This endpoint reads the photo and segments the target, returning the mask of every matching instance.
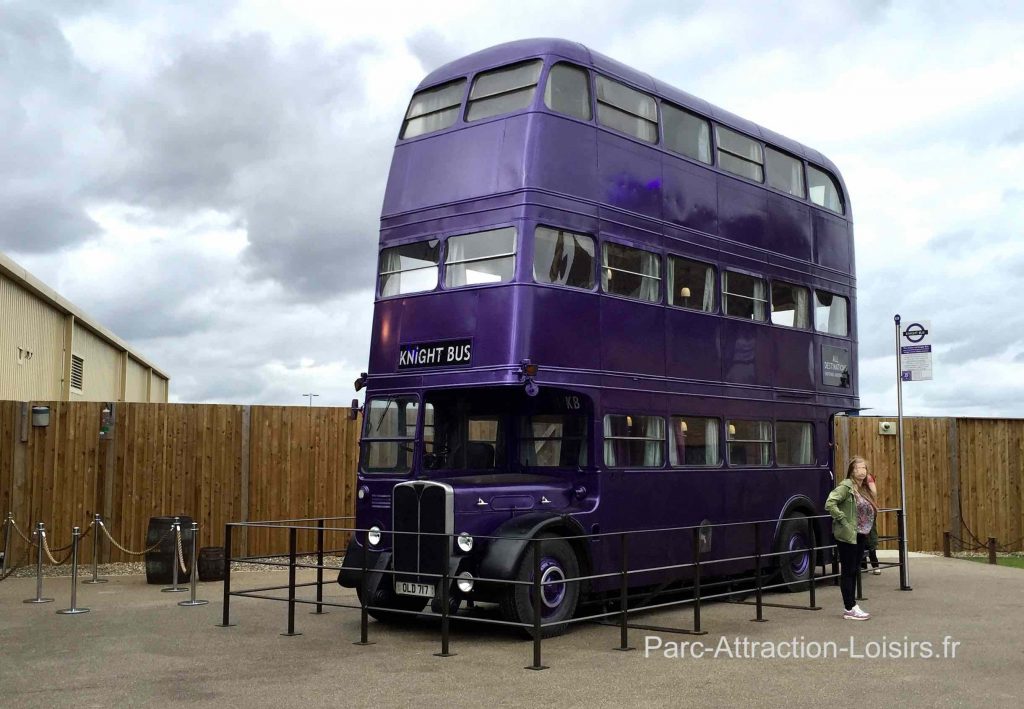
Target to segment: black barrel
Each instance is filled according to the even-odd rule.
[[[199,549],[198,558],[198,572],[199,580],[204,581],[223,581],[225,573],[225,552],[224,547],[203,547]]]
[[[146,548],[151,547],[163,538],[159,546],[145,554],[146,577],[149,584],[171,584],[175,559],[176,535],[168,532],[175,518],[171,516],[150,517],[146,540]],[[187,571],[183,573],[179,567],[178,574],[179,585],[188,582],[192,564],[192,518],[184,515],[178,516],[181,527],[182,550]]]

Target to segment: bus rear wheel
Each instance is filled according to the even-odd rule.
[[[538,537],[540,546],[541,594],[541,622],[545,624],[541,629],[541,637],[547,638],[563,634],[569,626],[567,622],[575,613],[580,593],[579,582],[570,580],[579,577],[579,564],[571,545],[564,539],[552,534],[543,534]],[[523,584],[514,584],[506,588],[499,603],[502,617],[508,622],[534,624],[534,587]],[[526,549],[518,566],[515,580],[534,582],[533,544],[529,544]],[[532,628],[524,628],[525,632],[532,637]]]
[[[811,549],[812,545],[812,526],[806,515],[800,512],[791,512],[781,523],[774,551],[778,554],[779,574],[782,583],[787,584],[782,588],[791,592],[799,592],[808,590],[812,559]]]

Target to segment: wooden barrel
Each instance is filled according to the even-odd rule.
[[[175,516],[150,517],[146,540],[146,548],[151,547],[164,537],[159,546],[145,554],[145,563],[147,584],[171,584],[175,559],[176,534],[166,532],[172,527]],[[187,571],[183,573],[180,567],[178,570],[178,584],[186,584],[191,571],[192,517],[180,515],[182,549]]]
[[[199,550],[198,557],[198,570],[199,580],[204,581],[223,581],[225,573],[225,551],[224,547],[203,547]]]

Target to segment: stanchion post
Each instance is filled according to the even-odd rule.
[[[541,663],[542,619],[542,590],[540,542],[539,538],[535,537],[529,541],[532,543],[533,588],[533,664],[525,668],[532,670],[543,670],[548,668]]]
[[[949,558],[951,557],[951,533],[948,531],[943,531],[943,553],[944,557]]]
[[[810,541],[809,560],[809,569],[810,573],[809,584],[809,604],[808,608],[812,610],[821,610],[816,604],[816,573],[817,551],[817,543],[815,527],[811,519],[807,518],[807,536]]]
[[[620,581],[620,646],[616,649],[622,651],[629,651],[635,649],[629,646],[628,637],[628,537],[626,532],[620,534],[621,551],[620,562],[621,560]]]
[[[57,614],[70,615],[83,614],[89,612],[90,608],[77,608],[77,601],[78,569],[78,556],[79,544],[81,533],[80,527],[74,526],[72,532],[72,565],[71,588],[71,602],[69,608],[56,611]]]
[[[756,616],[753,622],[768,622],[763,617],[763,598],[762,587],[763,583],[762,572],[762,557],[760,535],[760,526],[759,522],[753,522],[754,555],[755,565],[755,596]]]
[[[217,627],[230,627],[235,624],[230,623],[231,572],[232,558],[232,525],[229,523],[225,525],[225,571],[223,584],[222,623]]]
[[[4,546],[2,563],[0,563],[0,577],[6,575],[7,570],[10,560],[11,534],[12,530],[11,526],[13,521],[12,513],[8,512],[5,518],[4,525]]]
[[[187,589],[179,587],[179,563],[184,563],[184,560],[179,553],[179,545],[181,526],[179,517],[175,516],[171,527],[174,540],[173,548],[172,577],[172,587],[160,589],[163,592],[172,593],[185,592]]]
[[[449,571],[452,547],[455,538],[445,535],[445,551],[443,558],[442,575],[440,581],[441,619],[441,652],[434,654],[439,657],[450,657],[456,654],[449,651],[450,631],[450,578]]]
[[[192,564],[190,576],[190,600],[178,602],[178,605],[186,607],[206,605],[209,601],[196,599],[198,572],[197,542],[198,538],[198,523],[193,520],[192,527],[192,535],[191,552]]]
[[[297,636],[302,634],[296,632],[294,623],[295,617],[297,545],[297,529],[294,527],[289,527],[289,571],[287,632],[280,634],[284,636]]]
[[[100,534],[103,523],[101,515],[97,513],[93,517],[92,558],[92,578],[83,582],[86,584],[98,584],[107,583],[107,579],[99,579],[98,573]]]
[[[997,565],[997,539],[993,537],[989,537],[987,546],[988,550],[988,563],[991,565]]]
[[[317,567],[316,602],[315,614],[326,614],[322,606],[323,596],[324,547],[324,535],[325,519],[319,519],[317,530]]]
[[[899,549],[900,591],[911,591],[912,589],[909,584],[907,560],[907,551],[905,533],[905,522],[904,520],[905,512],[902,508],[897,510],[898,543]]]
[[[364,541],[362,545],[360,586],[362,592],[359,596],[361,609],[360,622],[360,640],[353,644],[362,646],[374,644],[368,640],[368,606],[370,601],[369,596],[368,561],[368,532],[364,532]],[[358,542],[358,531],[352,533]]]
[[[37,564],[36,597],[33,599],[26,599],[24,603],[40,604],[45,603],[52,602],[54,598],[45,598],[42,596],[43,588],[43,577],[42,572],[45,538],[45,524],[42,522],[38,522],[34,531],[34,535],[37,540]]]
[[[694,581],[693,588],[693,622],[694,626],[693,631],[694,634],[705,634],[701,629],[701,569],[700,558],[701,554],[700,543],[700,531],[697,527],[692,530],[693,536]]]

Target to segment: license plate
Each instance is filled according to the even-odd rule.
[[[434,594],[434,589],[432,585],[419,583],[414,583],[402,581],[396,581],[396,592],[400,594],[416,596],[420,597],[433,598]]]

